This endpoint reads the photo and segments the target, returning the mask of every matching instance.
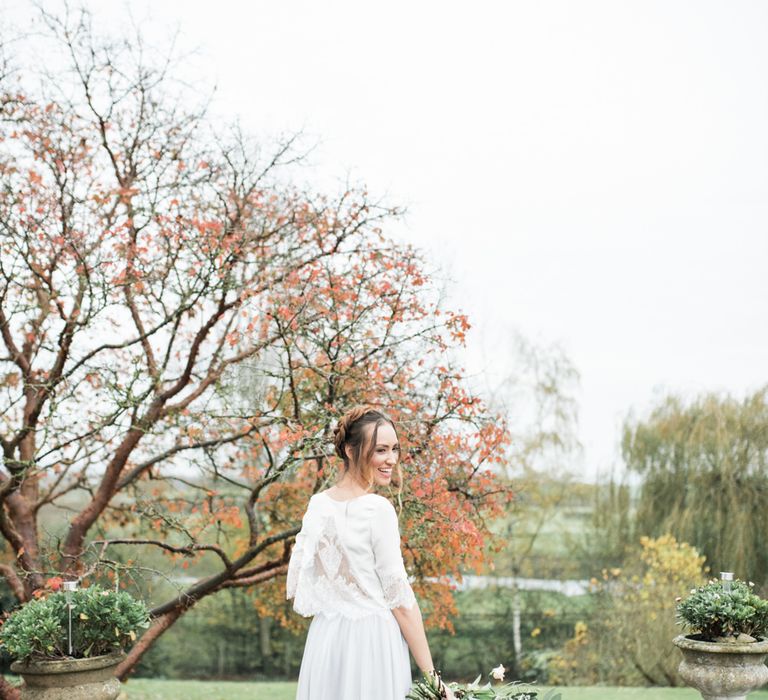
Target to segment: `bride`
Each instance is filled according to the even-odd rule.
[[[291,556],[287,577],[287,598],[294,598],[294,610],[305,617],[313,617],[308,633],[299,678],[296,700],[403,700],[411,687],[408,648],[421,672],[435,674],[421,613],[410,585],[402,558],[397,514],[389,500],[372,492],[374,486],[388,486],[396,469],[399,478],[399,445],[394,422],[383,413],[369,406],[357,406],[344,414],[334,432],[336,452],[343,461],[344,471],[336,485],[311,497]],[[451,691],[444,685],[444,697],[453,698]]]

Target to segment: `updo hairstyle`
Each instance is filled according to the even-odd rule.
[[[389,423],[396,432],[396,428],[392,419],[383,412],[369,405],[358,405],[346,412],[340,419],[334,431],[334,441],[336,454],[343,460],[345,474],[352,468],[357,469],[369,489],[373,487],[374,481],[370,463],[376,446],[379,426]],[[399,459],[395,471],[395,481],[398,485],[401,480],[400,466]],[[366,440],[369,425],[374,425],[369,440]],[[346,447],[350,447],[351,459],[347,454]]]

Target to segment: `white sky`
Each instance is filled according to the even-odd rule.
[[[586,476],[620,463],[617,446],[621,421],[631,407],[644,412],[661,391],[728,390],[738,394],[766,383],[768,275],[764,274],[768,250],[768,3],[763,1],[651,0],[466,2],[331,0],[155,0],[130,3],[132,15],[150,31],[164,37],[175,24],[181,27],[180,46],[199,46],[201,54],[189,62],[202,83],[217,82],[216,109],[259,135],[302,130],[319,146],[311,155],[314,176],[328,184],[347,178],[367,183],[371,192],[408,207],[408,218],[392,232],[420,246],[452,278],[451,305],[467,311],[474,323],[466,362],[470,371],[500,376],[513,371],[506,348],[513,329],[541,343],[559,342],[581,372],[581,438],[585,448],[581,469]],[[86,1],[117,30],[125,16],[125,3]],[[22,0],[0,0],[0,7],[20,9]]]

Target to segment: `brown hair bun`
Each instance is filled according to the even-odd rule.
[[[334,430],[334,442],[336,454],[346,463],[348,460],[345,449],[345,445],[352,442],[357,442],[351,434],[356,423],[362,418],[368,414],[376,414],[375,421],[365,421],[368,422],[375,422],[382,418],[391,423],[393,422],[387,418],[372,406],[363,404],[355,406],[346,412],[339,420],[337,425]]]

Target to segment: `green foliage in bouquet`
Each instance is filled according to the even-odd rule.
[[[450,683],[446,684],[453,693],[457,700],[539,700],[539,692],[527,684],[516,682],[493,686],[490,682],[485,685],[480,686],[481,676],[478,676],[472,683],[466,684]],[[425,674],[422,679],[416,683],[406,697],[407,700],[441,700],[446,697],[441,688],[439,678]],[[561,700],[561,694],[551,689],[542,700]]]
[[[149,615],[145,605],[126,592],[103,590],[98,585],[70,592],[73,607],[72,614],[73,648],[72,658],[87,658],[124,650],[134,643],[140,630],[147,628],[149,624]],[[66,593],[59,591],[42,598],[30,601],[12,613],[0,628],[0,646],[17,660],[47,660],[69,657],[67,637],[68,622]]]
[[[678,605],[677,612],[678,622],[693,632],[699,633],[704,640],[711,641],[743,634],[755,637],[764,637],[768,631],[768,602],[754,593],[750,584],[737,580],[730,583],[730,590],[726,590],[722,581],[714,581],[695,589]]]

